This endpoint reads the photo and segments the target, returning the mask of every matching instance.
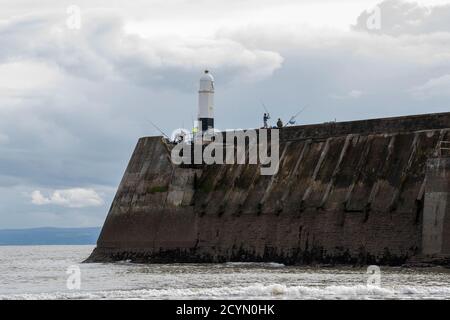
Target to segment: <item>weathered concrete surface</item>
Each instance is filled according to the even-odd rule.
[[[435,158],[428,160],[426,175],[425,202],[423,217],[422,240],[422,254],[430,256],[450,255],[450,158]]]
[[[448,220],[437,230],[423,225],[424,199],[434,196],[425,192],[427,160],[435,154],[439,141],[450,140],[450,113],[292,127],[281,129],[280,170],[276,176],[261,176],[258,165],[210,165],[198,169],[180,168],[171,163],[167,148],[159,137],[149,137],[140,139],[121,182],[95,249],[88,261],[111,261],[127,259],[142,262],[212,262],[235,261],[274,261],[288,264],[321,262],[326,263],[361,263],[402,264],[409,258],[421,252],[422,242],[426,250],[435,250],[437,243],[422,241],[422,229],[428,234],[442,233],[440,242],[441,251],[449,247]]]

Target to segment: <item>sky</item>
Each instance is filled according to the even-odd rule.
[[[377,1],[361,0],[207,0],[70,0],[0,0],[0,229],[49,226],[62,227],[101,226],[132,152],[139,137],[159,134],[150,122],[156,123],[167,134],[178,128],[190,128],[197,111],[198,81],[204,69],[209,69],[215,77],[215,123],[221,129],[257,127],[261,125],[264,102],[274,118],[288,119],[302,108],[307,107],[298,120],[298,124],[304,124],[450,111],[450,0],[409,2],[398,0]]]

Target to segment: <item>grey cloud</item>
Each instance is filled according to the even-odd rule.
[[[123,29],[123,18],[94,10],[83,12],[83,21],[81,30],[73,30],[66,27],[66,16],[62,14],[31,15],[12,19],[0,25],[0,46],[5,49],[0,54],[0,58],[4,61],[11,59],[37,59],[55,64],[70,75],[95,80],[116,80],[121,79],[141,85],[168,86],[177,87],[201,69],[206,67],[223,70],[225,82],[237,78],[260,79],[269,76],[281,66],[283,59],[277,52],[247,49],[244,44],[227,39],[215,38],[206,40],[186,39],[177,39],[169,41],[158,38],[144,39],[136,35],[126,34]]]
[[[410,91],[415,98],[425,100],[432,98],[446,97],[450,99],[450,73],[442,76],[428,80],[427,82],[421,85],[415,87]]]
[[[386,34],[396,36],[408,34],[418,34],[442,32],[450,32],[450,5],[443,5],[430,7],[424,6],[414,2],[407,2],[399,0],[387,0],[382,2],[378,5],[380,12],[381,21],[380,30],[368,28],[367,23],[370,17],[374,15],[374,10],[364,12],[358,17],[357,22],[353,27],[354,30],[380,34]]]

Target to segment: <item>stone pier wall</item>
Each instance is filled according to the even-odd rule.
[[[438,228],[431,225],[430,215],[424,215],[424,211],[437,211],[430,202],[439,202],[438,215],[442,216],[441,196],[433,195],[426,177],[427,161],[435,155],[440,141],[450,140],[450,113],[292,127],[281,129],[280,168],[275,176],[261,176],[258,165],[212,165],[199,168],[182,168],[171,163],[169,150],[160,137],[141,138],[138,143],[119,187],[95,249],[88,261],[110,261],[128,259],[141,262],[213,262],[236,261],[274,261],[289,264],[314,263],[374,263],[399,265],[424,250],[447,250],[449,243],[447,214]],[[428,242],[422,240],[422,232],[431,237]],[[432,237],[441,231],[441,240]]]

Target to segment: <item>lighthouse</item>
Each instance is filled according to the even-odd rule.
[[[205,70],[204,73],[200,79],[199,93],[198,108],[198,127],[199,131],[204,132],[208,130],[214,128],[214,115],[213,117],[214,109],[214,78],[208,70]]]

